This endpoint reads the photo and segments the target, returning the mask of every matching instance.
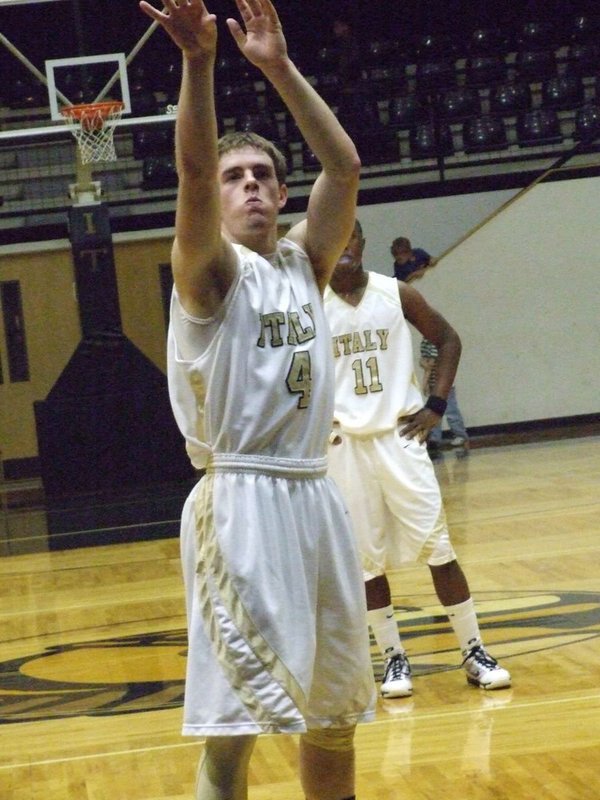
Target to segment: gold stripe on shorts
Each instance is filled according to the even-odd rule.
[[[261,665],[285,691],[303,716],[306,708],[306,696],[295,678],[261,634],[247,612],[239,595],[235,591],[215,535],[213,508],[213,473],[207,473],[201,483],[196,498],[197,574],[210,574],[218,591],[220,599],[243,639]],[[198,587],[201,612],[221,666],[240,699],[257,722],[273,725],[270,712],[262,706],[242,674],[236,667],[227,645],[222,636],[212,606],[208,581],[199,580]]]
[[[442,534],[447,530],[447,521],[444,507],[442,503],[438,517],[434,526],[426,541],[425,541],[417,559],[419,563],[426,563],[434,551]]]

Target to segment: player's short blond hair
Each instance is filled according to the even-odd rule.
[[[259,151],[265,152],[272,160],[279,185],[285,184],[288,170],[286,158],[280,150],[270,141],[256,133],[252,132],[230,132],[222,136],[218,141],[218,155],[220,157],[229,152],[242,149],[247,147],[251,147]]]

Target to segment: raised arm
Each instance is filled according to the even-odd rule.
[[[428,340],[437,347],[438,355],[435,366],[435,382],[430,390],[430,394],[446,400],[453,385],[462,348],[458,333],[440,313],[427,303],[424,297],[413,287],[398,281],[399,291],[405,318]],[[426,439],[429,432],[440,420],[441,416],[428,407],[425,407],[408,419],[400,431],[409,438],[415,437],[422,441]]]
[[[271,0],[235,0],[245,28],[236,21],[228,18],[227,23],[240,50],[249,61],[259,68],[281,97],[298,126],[306,142],[322,165],[322,171],[315,183],[310,195],[306,220],[293,228],[288,235],[305,248],[312,262],[318,284],[323,290],[353,231],[360,170],[360,160],[354,144],[337,120],[332,111],[301,74],[289,58],[281,24]]]
[[[139,8],[160,24],[182,52],[182,80],[178,105],[175,136],[178,189],[172,262],[175,284],[184,307],[192,314],[204,317],[212,315],[225,295],[235,274],[235,260],[232,247],[222,236],[218,181],[217,126],[214,99],[214,71],[217,37],[215,14],[210,14],[202,0],[188,0],[182,3],[163,0],[164,8],[161,12],[143,0]]]

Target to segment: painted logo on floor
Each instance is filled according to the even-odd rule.
[[[0,663],[0,724],[77,716],[103,716],[169,709],[182,706],[187,647],[186,634],[184,629],[52,646],[41,652]],[[600,636],[600,592],[516,592],[476,593],[476,604],[480,626],[486,646],[503,663],[521,655],[574,644]],[[454,635],[438,605],[396,606],[397,619],[403,642],[410,657],[414,677],[460,668],[461,658]],[[372,642],[372,659],[376,678],[381,678],[381,658]]]

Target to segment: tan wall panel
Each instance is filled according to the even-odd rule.
[[[33,402],[44,399],[56,382],[81,339],[81,330],[74,288],[74,273],[70,246],[66,244],[64,249],[6,254],[0,255],[0,281],[18,280],[21,287],[31,381],[22,383],[9,383],[5,336],[0,336],[4,382],[0,387],[0,448],[3,459],[22,459],[38,456],[38,451]],[[160,239],[113,243],[122,321],[124,333],[162,371],[166,370],[165,347],[166,335],[162,303],[159,264],[170,262],[171,236]]]
[[[4,382],[0,388],[0,437],[3,459],[37,456],[37,444],[33,406],[34,401],[44,399],[67,363],[81,337],[78,310],[74,294],[74,279],[70,248],[48,252],[32,252],[0,256],[0,281],[16,280],[20,282],[29,364],[30,382],[10,383],[9,378],[5,342],[3,337],[3,352]]]
[[[170,263],[171,238],[114,244],[114,253],[119,291],[123,329],[126,336],[151,360],[164,372],[166,371],[166,335],[160,281],[159,264]]]

